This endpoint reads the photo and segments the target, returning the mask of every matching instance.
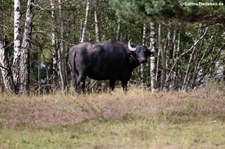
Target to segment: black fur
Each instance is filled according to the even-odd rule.
[[[72,68],[72,81],[73,85],[78,92],[80,91],[80,85],[82,81],[82,88],[84,91],[85,85],[85,80],[87,76],[93,79],[98,80],[110,80],[110,88],[113,90],[115,86],[115,80],[121,80],[123,89],[126,91],[127,87],[127,83],[131,76],[133,69],[143,63],[147,62],[147,58],[151,53],[146,46],[136,46],[136,52],[132,52],[128,49],[128,45],[126,42],[122,42],[114,40],[110,40],[108,41],[100,42],[95,44],[87,43],[87,42],[76,45],[70,48],[69,56],[69,60]]]

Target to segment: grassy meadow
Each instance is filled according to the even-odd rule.
[[[133,149],[164,148],[178,149],[185,148],[202,148],[206,149],[221,148],[225,148],[225,91],[211,88],[210,89],[194,91],[188,93],[180,92],[160,92],[152,93],[142,89],[130,88],[126,96],[121,90],[121,88],[111,93],[104,93],[81,95],[63,95],[59,94],[27,97],[18,96],[0,95],[0,148],[7,149],[16,148],[20,149],[33,148],[41,148],[52,149],[63,148],[105,149],[117,148],[126,149],[135,148]]]

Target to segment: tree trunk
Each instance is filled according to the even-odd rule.
[[[95,22],[95,30],[96,42],[100,42],[100,32],[99,28],[100,30],[99,25],[99,0],[96,0],[95,11],[94,10]]]
[[[161,54],[161,63],[162,67],[161,74],[160,86],[160,90],[163,90],[164,88],[166,76],[166,58],[164,48],[162,46],[161,39],[162,41],[161,36],[162,38],[161,33],[161,24],[159,24],[158,35],[158,42],[159,50]]]
[[[86,0],[86,8],[84,22],[82,30],[81,39],[80,41],[81,43],[84,42],[84,39],[87,26],[87,22],[89,10],[89,6],[90,4],[89,0]]]
[[[32,11],[32,4],[33,0],[28,0],[27,3],[27,8],[26,15],[25,26],[24,31],[22,44],[21,49],[20,73],[20,86],[19,93],[25,94],[25,95],[29,94],[29,51],[31,39],[32,27],[33,12]]]
[[[5,92],[10,94],[15,93],[15,90],[13,80],[12,74],[9,68],[10,68],[9,65],[8,55],[7,51],[8,52],[4,45],[4,41],[0,40],[0,68],[1,72],[4,85],[4,90]]]
[[[156,72],[155,76],[155,80],[156,84],[155,83],[155,88],[158,88],[159,84],[158,82],[159,78],[159,64],[160,66],[159,62],[160,64],[160,59],[161,49],[159,49],[154,53],[156,54],[157,53],[156,63],[156,67],[155,72]],[[158,47],[161,43],[161,26],[159,25],[160,28],[158,28],[158,45],[159,43]]]
[[[225,82],[225,66],[223,66],[223,72],[222,81]]]
[[[0,93],[3,93],[4,91],[4,85],[1,72],[1,67],[0,70]]]
[[[180,35],[181,37],[180,33],[181,35],[180,31],[178,31],[177,44],[175,54],[175,56],[174,65],[175,63],[174,68],[174,77],[173,75],[174,81],[174,85],[175,89],[179,89],[179,80],[178,75],[179,77],[178,73],[179,75],[179,71],[181,71],[178,67],[177,61],[179,60],[180,46]]]
[[[13,79],[15,86],[16,92],[18,92],[19,88],[19,73],[20,57],[21,43],[20,30],[20,26],[21,10],[21,0],[14,0],[14,54],[12,67]]]
[[[151,86],[151,90],[153,93],[155,89],[155,31],[154,22],[150,22],[150,43],[151,51],[152,53],[153,51],[154,55],[150,57],[150,70]]]
[[[118,22],[116,34],[116,40],[120,40],[121,30],[121,22],[119,20]]]
[[[172,62],[171,60],[172,64],[174,64],[176,60],[177,46],[176,48],[177,44],[176,45],[177,39],[176,41],[177,32],[175,28],[173,31],[173,38],[172,42],[173,46],[172,51]],[[175,89],[176,71],[174,70],[172,70],[171,83],[171,88],[174,89]]]
[[[62,1],[60,0],[58,0],[59,6],[59,10],[60,26],[60,50],[58,50],[59,62],[58,64],[59,68],[59,73],[61,85],[61,90],[63,94],[65,92],[66,84],[66,80],[65,75],[66,77],[65,73],[66,73],[65,69],[66,71],[65,66],[66,68],[65,64],[65,60],[63,56],[65,55],[64,44],[64,25],[63,20],[62,5]]]
[[[164,47],[165,51],[165,56],[166,54],[165,59],[166,63],[166,71],[167,69],[171,68],[170,69],[171,73],[172,72],[170,59],[171,57],[170,58],[171,43],[171,31],[169,30],[167,34],[166,41],[167,41]],[[167,70],[166,72],[166,77],[165,86],[167,90],[169,90],[171,85],[171,82],[169,73],[167,73]]]
[[[142,63],[140,66],[140,78],[141,84],[143,87],[144,83],[144,67]],[[142,41],[142,45],[145,45],[146,39],[146,24],[147,23],[143,22],[143,28]]]
[[[52,52],[53,68],[53,82],[57,89],[58,85],[59,87],[58,70],[58,65],[57,67],[58,59],[58,50],[56,46],[57,42],[56,41],[56,14],[55,0],[50,0],[51,6],[51,17],[52,21],[51,32],[52,48]]]

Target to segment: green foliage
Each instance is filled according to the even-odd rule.
[[[115,10],[119,18],[124,20],[125,19],[138,19],[148,17],[148,18],[163,19],[174,19],[187,22],[189,21],[192,22],[201,21],[207,18],[211,15],[215,16],[220,15],[225,13],[225,8],[223,3],[219,0],[210,1],[208,0],[204,0],[199,3],[198,1],[194,0],[188,0],[184,1],[182,0],[178,1],[178,0],[173,1],[167,0],[141,0],[137,1],[133,0],[110,0],[110,3]],[[213,21],[213,20],[212,16],[208,21]],[[215,7],[214,4],[218,4]],[[221,23],[221,20],[217,20],[220,21]]]

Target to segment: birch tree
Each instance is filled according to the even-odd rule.
[[[21,11],[21,0],[14,0],[14,54],[13,63],[12,67],[13,79],[15,85],[16,93],[19,89],[19,73],[20,57],[21,42],[20,27]]]
[[[116,33],[116,40],[120,40],[121,30],[121,22],[119,20],[118,23]]]
[[[14,93],[15,91],[14,85],[13,78],[12,74],[9,68],[11,67],[9,67],[8,52],[9,52],[5,46],[5,39],[1,39],[3,40],[0,40],[0,67],[1,73],[3,80],[4,85],[4,89],[6,93]]]
[[[164,45],[165,53],[165,57],[166,71],[166,75],[165,86],[168,91],[170,88],[171,82],[170,77],[173,69],[171,67],[171,59],[170,55],[171,51],[170,52],[171,48],[171,31],[169,28],[167,33],[166,40],[166,44]]]
[[[100,30],[99,25],[99,0],[96,0],[95,9],[94,13],[95,19],[95,30],[96,42],[100,42],[100,32],[99,28]]]
[[[1,46],[1,64],[4,68],[1,69],[3,78],[4,85],[6,90],[6,92],[28,94],[29,92],[29,49],[31,37],[31,30],[33,14],[32,11],[32,0],[28,0],[27,3],[27,9],[25,19],[24,31],[23,35],[22,46],[21,45],[20,36],[21,38],[20,31],[19,33],[20,29],[21,8],[21,1],[19,0],[15,0],[14,3],[14,52],[12,66],[10,61],[9,61],[7,48],[4,48],[4,44],[1,40],[0,48]]]
[[[178,31],[177,43],[176,48],[175,55],[173,63],[175,64],[174,67],[174,72],[173,79],[174,85],[174,89],[178,88],[179,84],[178,86],[179,82],[179,75],[178,77],[179,71],[181,71],[178,67],[177,61],[179,60],[180,46],[181,40],[180,42],[181,38],[180,40],[181,36],[181,31]]]
[[[86,0],[86,8],[84,21],[81,35],[81,40],[80,41],[81,43],[84,42],[85,34],[87,26],[87,22],[89,11],[90,1],[88,0]]]
[[[61,89],[62,93],[64,93],[66,86],[66,75],[65,66],[66,68],[65,63],[64,56],[65,52],[64,45],[64,23],[63,18],[62,5],[62,1],[60,0],[58,0],[59,7],[59,11],[60,25],[60,49],[58,51],[58,55],[59,59],[58,64],[59,69],[59,73],[61,85]]]
[[[162,41],[162,37],[161,33],[162,35],[161,27],[162,29],[161,24],[159,24],[158,31],[158,43],[159,49],[161,56],[161,63],[162,67],[161,72],[160,89],[161,90],[165,89],[164,88],[166,76],[166,58],[164,49],[161,42]]]
[[[145,45],[146,39],[146,23],[144,20],[143,25],[142,39],[142,45]],[[144,83],[144,66],[142,63],[140,66],[140,78],[141,84],[143,87]]]
[[[50,0],[51,10],[51,20],[52,18],[51,23],[52,21],[51,26],[51,36],[52,52],[52,59],[53,63],[52,61],[53,69],[53,82],[56,87],[60,86],[58,84],[58,68],[57,64],[58,60],[58,53],[57,49],[58,50],[56,46],[57,46],[56,37],[56,27],[57,29],[56,20],[56,6],[55,6],[56,4],[55,0]]]
[[[154,92],[155,88],[155,54],[154,55],[150,57],[150,70],[151,86],[151,91]],[[154,53],[156,53],[155,48],[155,28],[154,23],[152,20],[150,23],[150,42],[151,52]]]
[[[21,49],[20,73],[20,87],[19,92],[23,94],[28,94],[29,92],[29,51],[31,39],[32,27],[33,12],[32,8],[32,4],[33,0],[28,0],[27,3],[26,19],[25,22],[23,38]]]

